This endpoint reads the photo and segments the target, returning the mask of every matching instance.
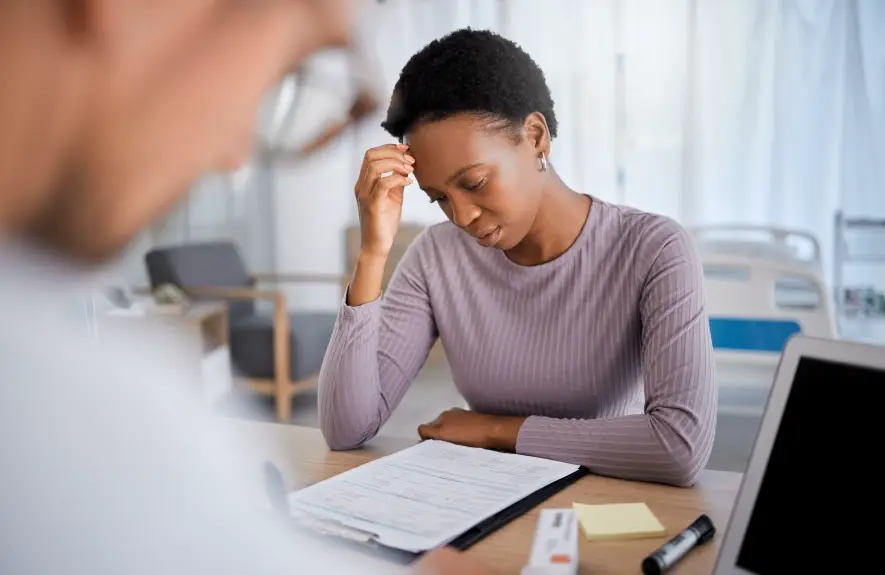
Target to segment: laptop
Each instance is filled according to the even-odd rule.
[[[744,478],[719,553],[713,575],[761,575],[828,571],[852,573],[881,564],[885,540],[881,535],[885,526],[885,479],[880,471],[885,453],[885,348],[857,343],[795,336],[785,346]]]

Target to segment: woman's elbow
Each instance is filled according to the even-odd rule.
[[[378,426],[372,421],[359,422],[353,417],[343,417],[327,411],[321,410],[319,427],[322,435],[329,449],[333,451],[345,451],[360,448],[377,433]]]
[[[331,451],[348,451],[357,449],[362,446],[362,442],[356,441],[349,441],[345,439],[326,437],[326,444]]]
[[[673,474],[673,484],[680,487],[690,487],[694,485],[708,462],[711,454],[713,443],[714,429],[705,430],[700,438],[689,445],[688,449],[675,454],[672,468]]]
[[[331,425],[321,423],[320,429],[324,439],[329,449],[333,451],[346,451],[356,449],[360,447],[367,441],[367,437],[354,431],[343,431],[336,429]]]
[[[358,448],[369,438],[368,425],[360,421],[364,418],[354,416],[356,410],[340,404],[336,399],[332,382],[324,381],[321,375],[318,387],[318,401],[319,429],[329,449],[336,451],[344,451]]]
[[[703,468],[683,462],[676,462],[671,468],[667,476],[666,482],[676,487],[688,488],[693,486],[696,482]]]
[[[684,448],[667,450],[664,455],[667,460],[659,467],[657,480],[662,483],[677,487],[693,487],[705,466],[709,456],[709,452],[698,452],[693,449],[682,447]]]
[[[664,466],[664,482],[678,487],[690,487],[694,485],[708,462],[712,451],[715,428],[714,424],[701,423],[686,436],[681,434],[678,438],[671,436],[671,441],[665,442],[665,452],[666,462]]]

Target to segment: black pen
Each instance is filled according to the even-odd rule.
[[[669,569],[692,549],[712,539],[715,534],[715,528],[710,518],[706,515],[702,515],[690,525],[690,526],[666,543],[652,554],[644,559],[641,565],[643,575],[660,575]]]

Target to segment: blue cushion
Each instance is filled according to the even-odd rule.
[[[218,241],[165,247],[152,250],[145,257],[146,264],[152,288],[167,283],[182,287],[216,287],[251,288],[251,278],[235,245],[228,241]],[[253,300],[229,300],[229,316],[233,319],[253,314],[256,308]]]
[[[230,324],[231,352],[233,365],[239,374],[251,378],[270,379],[274,377],[273,315],[256,314],[232,320]],[[320,370],[337,318],[337,312],[296,312],[289,314],[290,332],[289,342],[290,348],[290,379],[295,381],[307,378]]]
[[[788,339],[795,334],[801,333],[801,327],[797,322],[790,320],[758,319],[752,318],[723,318],[711,317],[709,321],[714,349],[755,352],[765,352],[779,354],[783,349]]]

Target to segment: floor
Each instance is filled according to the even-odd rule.
[[[443,410],[464,404],[453,385],[447,367],[442,364],[426,367],[413,384],[400,404],[382,430],[383,435],[401,437],[417,437],[416,430],[419,424],[432,420]],[[742,472],[746,466],[758,426],[758,417],[724,413],[720,411],[713,452],[707,467],[711,469]],[[241,397],[222,406],[227,413],[234,416],[267,421],[274,421],[273,404],[269,398]],[[293,398],[292,424],[314,427],[318,426],[317,400],[315,391],[308,391]]]

